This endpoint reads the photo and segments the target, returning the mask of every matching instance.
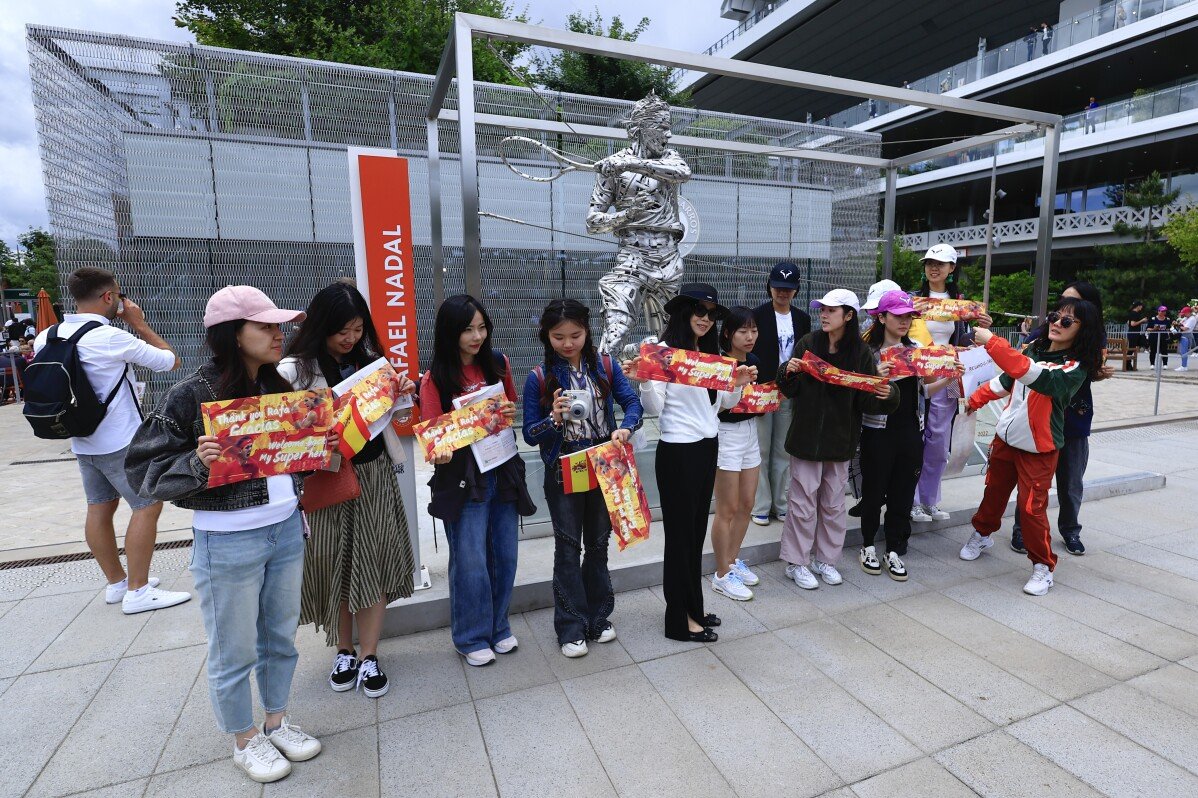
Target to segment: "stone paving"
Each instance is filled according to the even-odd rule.
[[[1086,557],[1062,556],[1052,593],[1036,600],[1019,592],[1030,565],[1000,542],[974,564],[957,559],[968,527],[917,534],[911,542],[908,583],[862,574],[847,548],[843,585],[804,592],[785,579],[781,562],[763,565],[756,599],[740,605],[709,593],[709,607],[724,617],[718,644],[703,646],[668,641],[660,635],[663,603],[657,587],[619,594],[613,619],[620,637],[577,661],[557,653],[549,609],[513,617],[521,648],[484,670],[465,667],[444,629],[384,640],[379,654],[393,680],[391,692],[379,701],[327,689],[328,651],[312,629],[301,629],[292,716],[325,743],[324,752],[275,785],[253,785],[231,765],[229,739],[216,731],[207,697],[199,603],[129,618],[104,603],[94,562],[0,570],[0,751],[0,796],[250,796],[265,795],[422,796],[873,796],[1178,796],[1198,794],[1198,527],[1193,510],[1198,468],[1198,426],[1190,422],[1148,434],[1132,429],[1102,434],[1097,459],[1168,474],[1166,488],[1086,504]],[[187,549],[159,552],[153,569],[169,587],[191,589]]]

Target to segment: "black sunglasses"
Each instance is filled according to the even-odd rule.
[[[1068,329],[1076,323],[1081,324],[1075,317],[1062,314],[1054,310],[1047,315],[1047,319],[1050,324],[1059,323],[1063,329]]]
[[[725,318],[725,314],[720,308],[709,308],[700,302],[695,302],[693,308],[693,316],[699,318],[706,318],[710,316],[713,321],[719,321]]]

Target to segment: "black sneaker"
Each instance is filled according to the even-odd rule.
[[[356,687],[359,676],[360,663],[356,656],[356,652],[342,649],[336,655],[334,666],[329,678],[329,685],[335,692],[343,692],[352,690]]]
[[[1012,550],[1018,553],[1025,554],[1027,553],[1021,533],[1015,530],[1012,534],[1010,546]]]
[[[389,682],[387,677],[380,668],[376,655],[370,655],[361,660],[358,681],[366,697],[378,698],[384,695],[389,689]]]
[[[1066,548],[1069,553],[1076,556],[1082,556],[1085,552],[1085,548],[1080,540],[1080,536],[1072,536],[1065,539]]]

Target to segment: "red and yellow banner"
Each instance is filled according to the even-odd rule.
[[[201,410],[206,435],[216,436],[222,452],[209,468],[208,487],[214,487],[247,480],[322,469],[329,464],[331,453],[326,444],[327,434],[334,424],[334,402],[331,388],[316,389],[202,403]]]
[[[958,361],[955,347],[951,345],[937,345],[922,347],[908,347],[900,344],[881,350],[881,362],[890,364],[891,369],[889,374],[890,378],[913,376],[941,378],[957,376],[957,367]]]
[[[562,476],[563,492],[567,494],[592,490],[598,488],[598,483],[594,468],[587,454],[587,450],[582,450],[577,452],[561,456],[559,460]]]
[[[511,419],[504,415],[503,410],[514,406],[512,402],[498,397],[491,397],[439,416],[434,419],[416,424],[412,428],[427,460],[431,462],[435,457],[451,453],[497,433],[511,426]]]
[[[603,494],[619,550],[623,551],[628,546],[649,539],[651,516],[648,503],[638,472],[632,445],[613,441],[585,450]]]
[[[982,302],[962,299],[939,298],[912,296],[912,303],[925,321],[943,322],[964,321],[970,321],[978,319],[986,314],[986,307]]]
[[[640,355],[635,362],[634,375],[636,379],[682,384],[711,389],[730,391],[735,390],[734,377],[737,360],[722,356],[669,347],[663,344],[641,344]]]
[[[758,384],[754,383],[744,386],[741,401],[729,411],[733,414],[761,414],[773,412],[779,409],[781,398],[776,383],[772,382]]]
[[[802,370],[818,380],[830,384],[868,392],[873,392],[879,385],[883,385],[888,382],[887,378],[847,371],[834,366],[808,350],[804,354],[801,360]]]

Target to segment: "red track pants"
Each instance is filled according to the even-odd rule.
[[[1034,563],[1046,564],[1050,570],[1055,569],[1057,559],[1051,548],[1050,529],[1047,513],[1048,493],[1054,477],[1059,452],[1033,453],[1011,447],[996,437],[992,443],[983,499],[972,520],[973,528],[985,537],[1000,529],[1003,512],[1013,490],[1017,487],[1017,504],[1020,514],[1023,538],[1029,559]]]

